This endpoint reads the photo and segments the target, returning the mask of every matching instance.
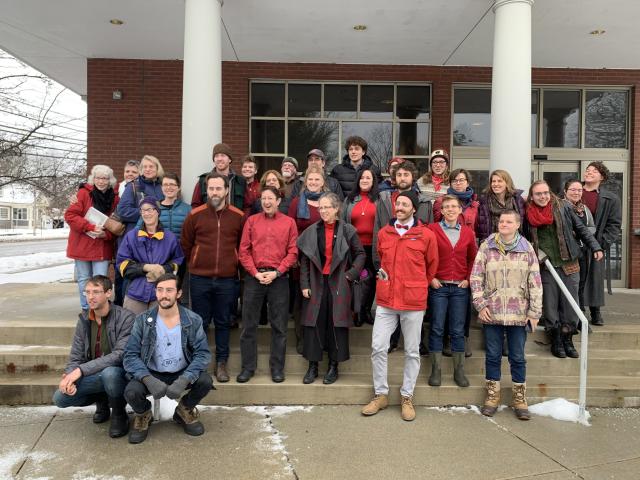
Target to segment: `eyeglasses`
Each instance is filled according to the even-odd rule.
[[[570,188],[566,190],[570,192],[577,193],[581,192],[584,190],[581,188]]]
[[[458,184],[468,182],[467,178],[456,178],[451,181],[452,184]]]
[[[447,162],[443,160],[435,160],[430,163],[434,164],[446,164]]]
[[[338,207],[328,206],[322,206],[318,207],[319,212],[320,211],[323,211],[337,208]]]
[[[156,211],[154,208],[143,208],[140,210],[142,214],[148,214],[153,212]]]
[[[537,197],[550,196],[550,192],[548,191],[544,191],[546,192],[536,192],[532,194]]]
[[[107,181],[111,180],[110,179],[109,177],[94,177],[94,180]]]
[[[103,290],[97,291],[99,290],[85,290],[82,292],[84,297],[93,297],[101,295],[105,293]]]
[[[169,188],[169,187],[174,188],[178,188],[178,185],[175,183],[166,183],[168,184],[163,184],[162,187]]]

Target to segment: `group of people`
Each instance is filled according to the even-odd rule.
[[[148,155],[125,166],[125,186],[118,186],[111,167],[95,165],[64,216],[71,228],[67,255],[75,260],[82,308],[70,361],[53,401],[59,406],[97,404],[94,421],[107,421],[111,407],[111,436],[123,436],[130,430],[123,405],[128,402],[136,413],[128,437],[133,444],[145,440],[152,417],[146,396],[181,398],[173,418],[192,436],[204,432],[195,406],[213,386],[206,369],[211,359],[206,337],[213,323],[215,346],[214,372],[217,382],[228,382],[230,329],[241,298],[241,369],[235,381],[248,383],[257,370],[257,328],[264,319],[271,323],[270,373],[274,383],[284,382],[288,320],[294,318],[297,351],[309,362],[302,383],[314,383],[325,351],[329,361],[322,383],[332,384],[339,378],[339,364],[349,359],[349,328],[372,323],[372,362],[374,397],[361,413],[370,417],[388,405],[387,360],[402,334],[405,356],[401,409],[403,420],[414,420],[413,393],[419,372],[421,355],[430,354],[429,386],[441,386],[441,362],[449,344],[457,386],[470,386],[464,370],[465,357],[471,354],[468,340],[472,304],[485,331],[487,396],[481,413],[492,416],[500,404],[500,367],[503,353],[507,353],[511,369],[514,409],[519,419],[527,419],[525,345],[527,331],[533,331],[542,315],[551,338],[551,351],[556,357],[579,356],[572,342],[579,321],[541,260],[548,259],[577,302],[590,309],[592,325],[601,325],[605,270],[601,259],[620,234],[620,200],[603,186],[609,174],[604,163],[591,162],[583,179],[566,182],[563,200],[554,194],[544,180],[534,181],[525,197],[504,169],[491,172],[489,186],[479,195],[472,190],[470,173],[463,169],[450,170],[450,158],[443,148],[431,152],[428,171],[420,177],[414,162],[396,156],[388,162],[386,179],[367,154],[367,141],[357,136],[346,139],[344,159],[327,174],[325,153],[315,147],[308,153],[305,175],[298,175],[298,160],[285,156],[279,170],[266,170],[258,181],[257,163],[250,155],[243,159],[240,176],[231,169],[232,151],[224,142],[213,147],[213,169],[199,176],[189,205],[181,200],[179,176],[164,171],[158,159]],[[112,287],[106,275],[115,254],[115,302],[109,303]],[[93,208],[108,220],[96,223],[88,211]]]

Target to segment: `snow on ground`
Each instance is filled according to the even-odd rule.
[[[68,238],[69,234],[69,230],[67,227],[63,229],[36,229],[35,236],[33,229],[24,229],[0,230],[0,242],[7,242],[20,241],[44,239],[49,239]]]
[[[558,398],[529,406],[529,411],[534,414],[553,418],[558,420],[579,423],[590,427],[589,420],[591,416],[588,411],[585,411],[585,419],[579,419],[579,407],[577,404],[570,402],[563,398]]]
[[[10,257],[3,257],[0,263],[0,274],[6,274],[22,272],[36,269],[68,263],[74,262],[66,256],[66,252],[62,251],[60,252],[42,252],[25,255],[21,255]]]
[[[0,273],[0,284],[13,283],[46,283],[64,281],[70,281],[73,279],[74,271],[74,264],[72,263],[62,265],[19,273]]]

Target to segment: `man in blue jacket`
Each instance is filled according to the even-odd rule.
[[[150,402],[145,398],[150,394],[155,400],[166,396],[179,401],[173,416],[174,421],[182,425],[187,435],[198,436],[204,434],[204,427],[199,420],[199,414],[196,406],[208,393],[212,388],[212,378],[206,371],[211,359],[211,355],[200,316],[176,303],[181,294],[176,275],[167,272],[156,280],[156,293],[158,306],[139,315],[135,320],[129,341],[125,349],[124,366],[131,379],[125,390],[124,395],[136,415],[129,433],[129,443],[141,443],[147,438],[149,424],[153,421]]]

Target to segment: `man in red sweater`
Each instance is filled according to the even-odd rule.
[[[387,407],[388,403],[387,361],[390,336],[400,323],[404,336],[405,363],[403,384],[400,391],[402,397],[401,412],[403,420],[412,421],[415,417],[412,397],[420,367],[419,347],[423,315],[427,306],[428,285],[435,276],[438,268],[438,250],[434,234],[415,217],[419,202],[417,193],[411,190],[400,192],[395,201],[395,217],[379,232],[377,245],[381,268],[378,270],[376,315],[372,336],[372,357],[374,397],[362,410],[363,415],[370,416]]]
[[[469,278],[477,251],[475,233],[471,228],[459,222],[459,217],[462,212],[462,206],[458,197],[446,194],[441,202],[443,218],[440,222],[431,224],[427,227],[435,234],[438,248],[439,264],[435,279],[431,279],[429,293],[429,306],[431,313],[431,327],[429,337],[429,347],[432,370],[428,382],[432,386],[441,386],[441,366],[445,320],[449,320],[449,330],[454,368],[454,382],[461,387],[469,387],[469,382],[464,373],[465,345],[464,329],[469,307]]]
[[[228,204],[229,182],[228,176],[215,172],[207,174],[205,185],[207,189],[208,202],[192,210],[183,224],[181,236],[181,245],[188,263],[190,275],[190,291],[193,311],[202,317],[204,332],[208,331],[209,324],[213,321],[215,328],[216,358],[216,377],[219,382],[229,382],[229,375],[226,367],[229,354],[229,342],[232,305],[236,301],[235,284],[238,277],[238,264],[237,247],[242,231],[244,213],[240,209]]]
[[[293,219],[278,211],[281,200],[280,193],[275,187],[267,186],[261,193],[262,212],[252,216],[247,220],[242,237],[239,254],[241,264],[246,271],[242,315],[243,331],[240,338],[242,361],[242,372],[236,377],[239,383],[247,382],[254,374],[257,366],[257,329],[261,308],[265,297],[269,306],[269,317],[272,329],[270,364],[272,380],[278,384],[285,379],[284,371],[289,301],[288,271],[297,261],[297,227]]]

